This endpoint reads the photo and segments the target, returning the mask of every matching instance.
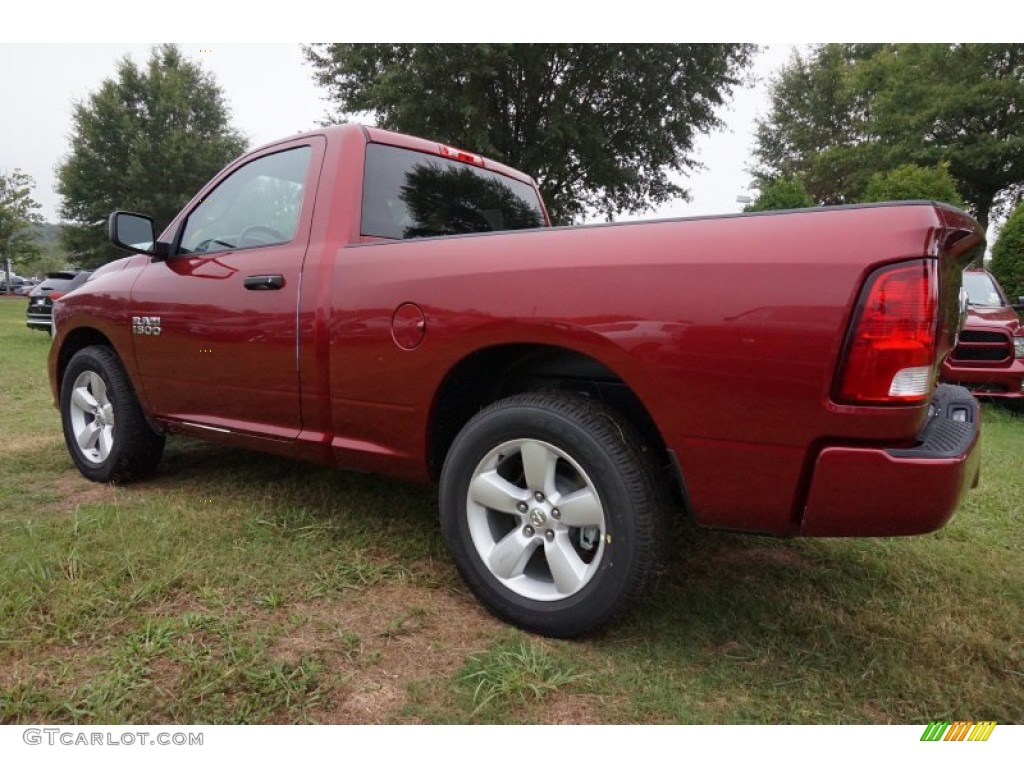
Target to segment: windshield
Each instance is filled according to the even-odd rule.
[[[531,185],[482,168],[419,152],[378,144],[367,146],[361,231],[363,235],[395,239],[402,239],[541,227],[544,223],[537,192]]]
[[[1002,307],[1006,306],[998,286],[988,273],[979,271],[965,271],[963,275],[963,284],[967,291],[969,303],[974,306],[991,307]]]

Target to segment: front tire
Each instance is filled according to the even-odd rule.
[[[68,450],[79,471],[88,479],[98,482],[125,482],[143,477],[151,473],[160,461],[164,446],[164,437],[154,431],[146,420],[124,369],[115,353],[105,346],[92,346],[80,350],[73,356],[64,373],[60,398],[63,431]]]
[[[527,630],[554,637],[572,637],[586,633],[616,618],[643,592],[654,570],[655,521],[661,499],[649,450],[630,424],[606,407],[581,396],[556,393],[533,393],[507,398],[488,407],[471,419],[457,436],[446,458],[441,478],[440,511],[443,537],[465,582],[490,611],[502,619]]]

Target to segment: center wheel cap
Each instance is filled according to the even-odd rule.
[[[539,509],[532,509],[529,516],[531,522],[535,527],[539,527],[543,526],[547,519],[545,513]]]

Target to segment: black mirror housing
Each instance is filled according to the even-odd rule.
[[[114,211],[108,219],[108,237],[115,246],[135,253],[154,256],[158,258],[166,258],[168,254],[167,244],[156,241],[155,224],[151,217],[135,213],[123,211]]]

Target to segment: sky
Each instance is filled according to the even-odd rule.
[[[18,167],[36,179],[35,199],[43,206],[41,212],[48,221],[56,221],[60,199],[54,190],[55,168],[68,151],[74,101],[83,101],[107,79],[115,77],[118,62],[127,55],[144,67],[152,46],[145,44],[0,44],[0,95],[0,104],[11,108],[12,119],[0,119],[0,173]],[[327,107],[311,77],[311,69],[304,65],[299,44],[203,44],[181,46],[186,55],[215,76],[231,109],[233,125],[243,132],[253,147],[313,127],[326,116]],[[17,71],[18,77],[5,76]]]
[[[60,201],[54,190],[55,168],[68,151],[73,102],[85,99],[116,72],[117,62],[126,54],[142,65],[148,58],[151,44],[127,44],[124,40],[180,41],[205,37],[229,42],[180,44],[188,57],[201,63],[216,78],[232,111],[232,122],[254,146],[317,126],[329,110],[297,43],[326,38],[372,42],[424,39],[441,42],[466,42],[465,38],[550,42],[572,39],[590,43],[615,40],[676,41],[760,41],[763,47],[751,71],[757,84],[737,90],[720,113],[726,127],[697,140],[695,156],[705,167],[680,181],[691,194],[691,202],[675,201],[637,218],[731,213],[743,208],[736,197],[749,193],[751,152],[756,117],[767,114],[767,80],[786,62],[795,46],[783,40],[826,41],[882,40],[920,42],[955,38],[963,42],[980,42],[1000,30],[990,19],[1020,17],[1019,0],[979,0],[968,7],[962,0],[929,0],[925,14],[914,5],[882,0],[857,0],[856,4],[823,5],[819,0],[732,0],[722,3],[666,3],[661,0],[629,0],[628,4],[606,6],[612,13],[594,12],[598,6],[578,0],[517,0],[513,13],[497,14],[503,8],[469,0],[390,0],[386,3],[328,5],[316,0],[291,0],[284,6],[247,6],[243,14],[235,4],[215,4],[205,0],[175,0],[172,13],[162,6],[141,6],[134,0],[49,0],[10,5],[0,26],[0,173],[20,168],[36,180],[35,196],[46,219],[55,222]]]
[[[141,65],[149,58],[150,44],[0,43],[0,103],[7,115],[0,120],[0,173],[19,168],[36,180],[35,198],[46,221],[57,221],[60,199],[54,190],[56,166],[68,152],[74,102],[85,100],[105,79],[115,77],[117,63],[127,55]],[[252,147],[317,126],[331,107],[323,98],[325,91],[314,84],[310,67],[306,65],[299,43],[182,44],[183,52],[211,73],[221,87],[232,114],[232,124],[245,134]],[[761,51],[751,71],[759,84],[736,90],[732,101],[719,113],[727,127],[698,140],[695,155],[706,167],[681,181],[691,191],[691,202],[674,201],[638,218],[696,215],[734,212],[743,208],[736,196],[749,193],[750,176],[745,169],[750,162],[755,117],[767,111],[767,78],[787,61],[793,45],[773,44]]]

